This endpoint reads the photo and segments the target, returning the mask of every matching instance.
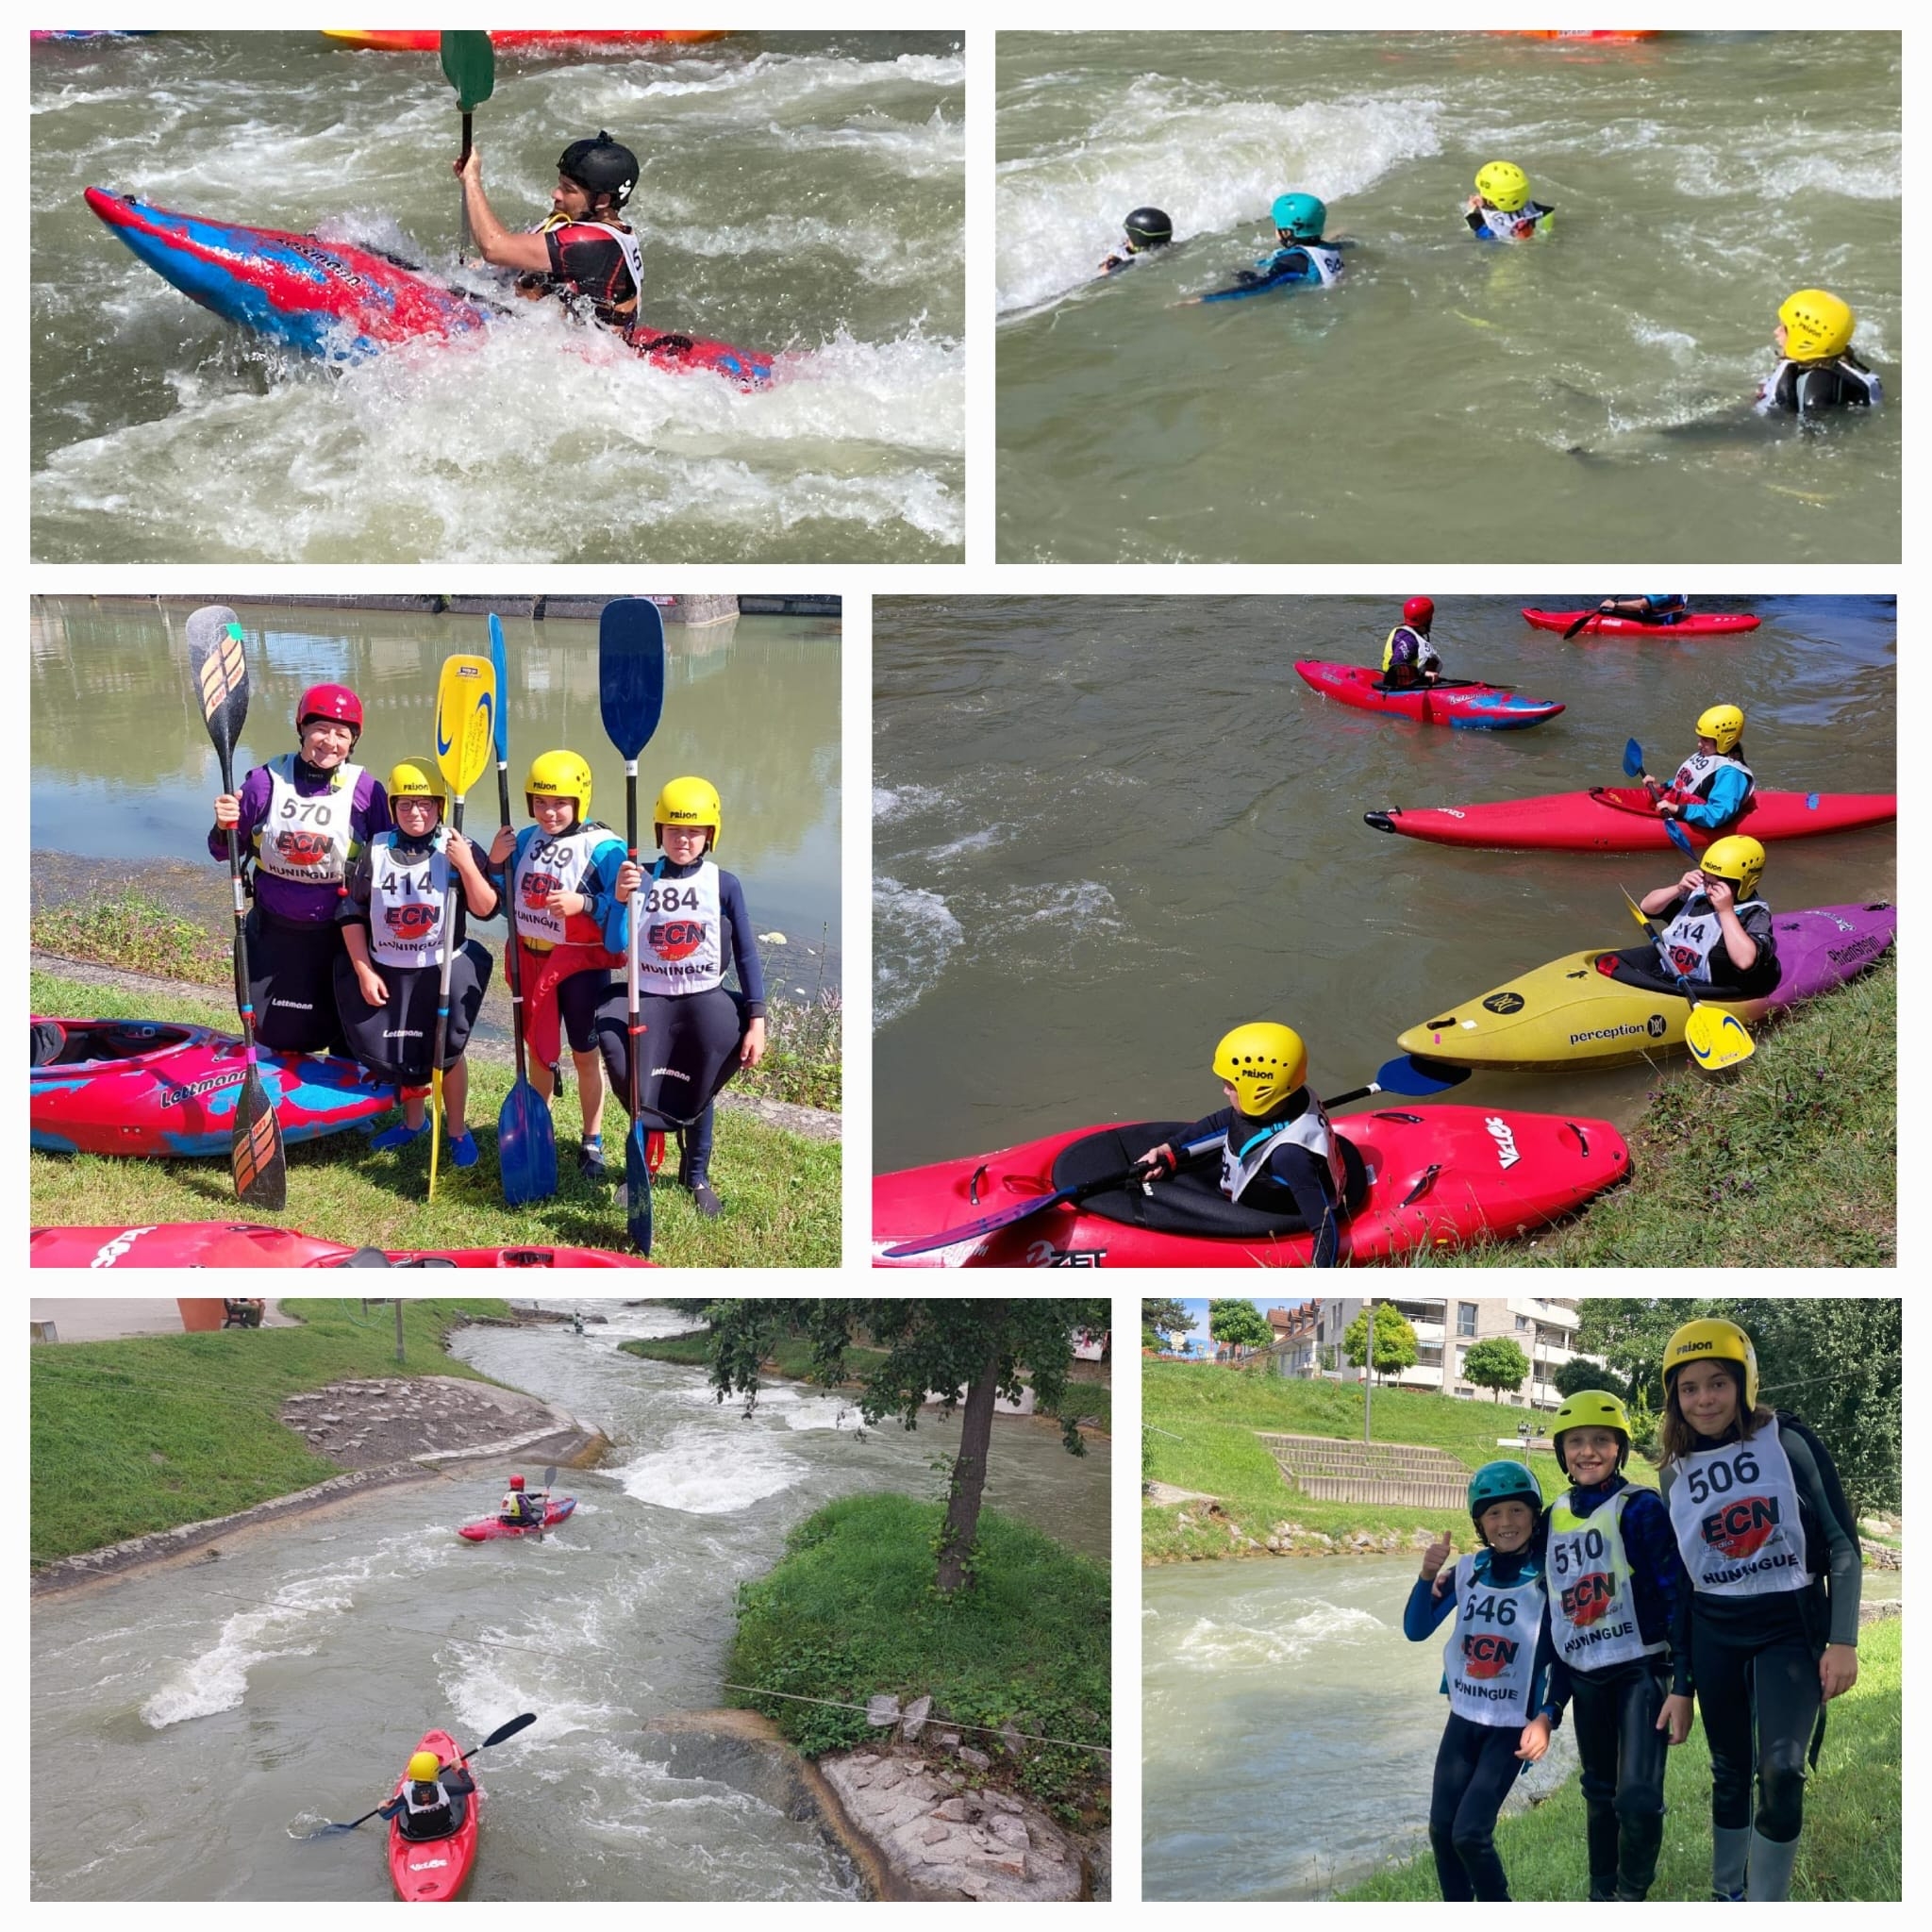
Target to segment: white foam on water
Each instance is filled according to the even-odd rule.
[[[995,915],[1000,920],[1014,920],[1032,924],[1047,924],[1072,938],[1092,930],[1118,931],[1122,923],[1114,916],[1118,908],[1110,890],[1094,880],[1079,880],[1019,888],[1010,892]]]
[[[927,986],[942,973],[949,959],[964,941],[964,929],[941,894],[879,874],[874,880],[874,999],[875,1030],[913,1009]]]
[[[647,1455],[613,1473],[626,1492],[643,1502],[694,1515],[733,1514],[792,1487],[808,1474],[808,1465],[780,1447],[771,1435],[745,1426],[728,1430],[692,1426],[676,1429],[666,1447]]]
[[[213,1646],[180,1665],[174,1676],[141,1706],[142,1720],[155,1729],[241,1707],[246,1694],[250,1672],[259,1663],[282,1657],[312,1655],[320,1645],[325,1624],[354,1606],[353,1580],[346,1576],[289,1580],[276,1586],[275,1603],[235,1612],[225,1620]]]
[[[873,817],[875,824],[887,823],[895,818],[914,812],[926,810],[943,801],[943,794],[935,788],[913,784],[892,787],[874,784],[873,794]]]
[[[769,138],[779,147],[789,152],[855,154],[880,161],[905,179],[959,180],[964,165],[964,122],[947,116],[942,108],[936,108],[924,123],[898,123],[876,113],[869,113],[841,127],[770,127]]]
[[[1365,1610],[1316,1602],[1296,1606],[1279,1622],[1247,1623],[1214,1617],[1199,1617],[1174,1646],[1174,1658],[1188,1666],[1212,1671],[1272,1668],[1300,1660],[1330,1645],[1387,1631],[1382,1621]]]
[[[924,856],[928,862],[939,865],[970,854],[988,849],[1010,838],[1016,828],[995,823],[980,830],[927,850]]]
[[[853,1432],[863,1426],[862,1417],[848,1396],[813,1395],[786,1409],[781,1417],[789,1429],[803,1432],[837,1431]]]

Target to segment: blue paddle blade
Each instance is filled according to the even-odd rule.
[[[488,619],[491,642],[490,657],[494,670],[497,699],[493,721],[495,758],[500,764],[508,760],[507,705],[508,687],[506,648],[500,619],[492,611]]]
[[[653,736],[661,715],[664,692],[664,645],[662,618],[656,605],[647,598],[619,598],[607,605],[601,614],[599,641],[599,690],[602,719],[608,736],[624,759],[634,759]]]
[[[1627,741],[1624,755],[1622,769],[1625,775],[1634,778],[1641,776],[1644,769],[1643,754],[1641,746],[1634,737]]]
[[[1419,1097],[1447,1091],[1461,1084],[1470,1077],[1471,1068],[1426,1062],[1405,1055],[1389,1060],[1376,1070],[1374,1083],[1384,1092]]]
[[[1662,823],[1669,840],[1681,852],[1690,858],[1696,855],[1688,837],[1674,819],[1663,819]]]
[[[498,1156],[503,1198],[507,1206],[515,1207],[550,1198],[557,1191],[557,1161],[554,1124],[548,1105],[526,1080],[514,1085],[500,1111],[498,1125]]]
[[[651,1188],[646,1130],[641,1121],[633,1119],[626,1137],[625,1158],[626,1212],[628,1233],[637,1251],[648,1257],[651,1251],[653,1235]]]

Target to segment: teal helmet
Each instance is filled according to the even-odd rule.
[[[1473,1474],[1468,1487],[1468,1504],[1473,1524],[1481,1536],[1481,1517],[1488,1508],[1502,1502],[1516,1500],[1526,1503],[1534,1515],[1541,1515],[1543,1505],[1541,1488],[1536,1476],[1523,1462],[1500,1458],[1485,1464]]]
[[[1305,193],[1285,193],[1274,200],[1272,209],[1272,219],[1277,230],[1288,234],[1298,240],[1318,240],[1322,235],[1327,211],[1322,200]]]

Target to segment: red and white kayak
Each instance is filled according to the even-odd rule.
[[[459,1526],[458,1533],[463,1539],[474,1541],[517,1539],[538,1533],[538,1525],[511,1525],[493,1517]],[[573,1496],[552,1498],[546,1505],[542,1526],[545,1530],[565,1520],[573,1513],[576,1504]]]
[[[319,1239],[288,1229],[228,1220],[141,1225],[57,1226],[33,1229],[30,1239],[30,1266],[75,1268],[337,1268],[349,1267],[508,1269],[648,1267],[655,1264],[641,1257],[588,1248],[531,1245],[438,1250],[385,1251]]]
[[[1386,686],[1378,670],[1319,660],[1300,660],[1294,670],[1312,689],[1349,708],[1454,728],[1517,729],[1541,723],[1564,710],[1563,703],[1527,698],[1512,689],[1469,680],[1442,680],[1431,686],[1402,689]]]
[[[398,1821],[391,1820],[387,1858],[397,1897],[406,1902],[446,1902],[457,1898],[469,1879],[477,1852],[483,1794],[480,1786],[472,1794],[455,1801],[462,1806],[463,1817],[454,1832],[441,1838],[419,1840],[404,1838]],[[434,1753],[444,1769],[461,1768],[460,1747],[447,1732],[431,1729],[420,1740],[416,1750]],[[399,1796],[408,1780],[407,1766],[395,1788]]]
[[[874,1183],[873,1260],[878,1267],[1299,1267],[1308,1265],[1312,1239],[1296,1219],[1267,1214],[1224,1199],[1212,1174],[1185,1173],[1146,1190],[1132,1185],[1045,1209],[983,1237],[971,1228],[983,1216],[1125,1169],[1153,1146],[1176,1138],[1187,1123],[1158,1122],[1080,1128],[1011,1148],[878,1176]],[[1628,1174],[1631,1158],[1620,1133],[1604,1120],[1457,1107],[1416,1107],[1343,1117],[1334,1122],[1349,1168],[1352,1211],[1341,1234],[1341,1259],[1357,1265],[1399,1262],[1426,1248],[1460,1244],[1483,1234],[1507,1239],[1557,1222]],[[887,1258],[889,1248],[958,1226],[960,1242],[904,1259]]]
[[[1618,615],[1593,614],[1579,633],[1580,637],[1595,636],[1670,638],[1691,636],[1733,635],[1759,628],[1760,619],[1754,614],[1689,611],[1669,622],[1648,622]],[[1535,628],[1561,633],[1586,615],[1584,609],[1546,610],[1532,607],[1523,608],[1522,615]]]

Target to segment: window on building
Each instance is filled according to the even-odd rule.
[[[1515,1326],[1518,1331],[1527,1330],[1531,1325],[1529,1319],[1519,1314],[1515,1319]]]
[[[1473,1399],[1475,1392],[1472,1386],[1458,1385],[1456,1391],[1456,1394],[1458,1398],[1467,1399]]]
[[[1443,1360],[1443,1350],[1440,1344],[1430,1343],[1418,1343],[1418,1365],[1424,1367],[1440,1367]]]
[[[1459,1303],[1457,1310],[1457,1331],[1458,1335],[1474,1337],[1476,1332],[1476,1321],[1477,1311],[1474,1304]]]

